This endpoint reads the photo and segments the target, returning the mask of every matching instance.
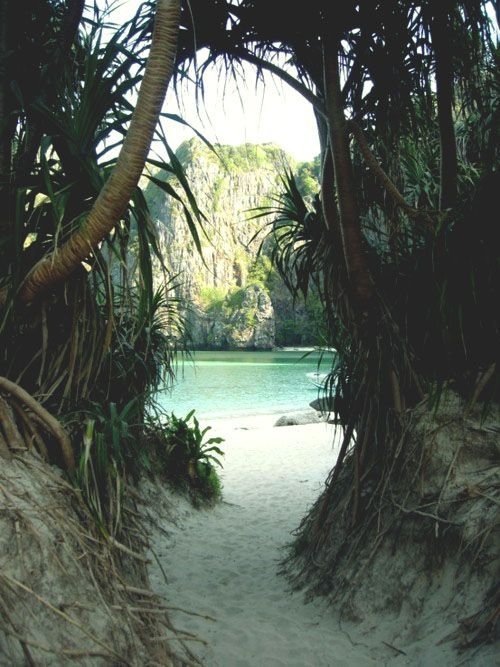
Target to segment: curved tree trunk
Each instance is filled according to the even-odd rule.
[[[364,249],[359,214],[357,205],[348,138],[342,100],[338,59],[337,41],[326,38],[324,45],[324,80],[326,105],[333,162],[340,217],[340,225],[344,255],[351,291],[357,310],[366,311],[372,295],[373,285]]]
[[[151,49],[129,129],[113,171],[98,196],[86,220],[80,229],[72,235],[62,247],[35,265],[21,286],[19,297],[24,302],[30,302],[53,286],[66,280],[79,265],[110,232],[123,215],[134,190],[142,173],[170,79],[173,73],[180,16],[180,0],[158,0]]]

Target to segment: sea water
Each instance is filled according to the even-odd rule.
[[[207,418],[219,418],[290,412],[309,408],[309,403],[318,396],[318,390],[307,377],[306,373],[320,370],[326,372],[331,368],[332,354],[315,351],[296,351],[282,350],[269,352],[236,351],[232,352],[196,352],[191,359],[178,365],[176,381],[172,390],[162,392],[158,399],[164,409],[182,418],[194,408],[198,417]]]

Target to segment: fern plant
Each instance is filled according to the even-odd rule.
[[[174,479],[186,482],[196,490],[209,497],[220,495],[220,488],[214,466],[223,467],[219,458],[225,454],[218,445],[225,440],[220,437],[211,437],[206,439],[207,434],[211,429],[210,425],[201,429],[198,419],[194,416],[195,410],[191,410],[183,419],[172,413],[169,418],[165,433],[166,455],[166,466],[168,475]]]

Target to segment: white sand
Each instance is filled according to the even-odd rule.
[[[157,566],[151,571],[152,587],[165,595],[171,605],[213,617],[214,621],[177,612],[172,614],[174,625],[207,641],[208,647],[198,643],[189,644],[207,666],[232,667],[257,666],[310,667],[379,665],[362,646],[354,646],[339,626],[331,610],[320,600],[304,605],[302,593],[290,593],[285,578],[277,574],[283,546],[290,542],[291,534],[308,508],[317,497],[334,462],[334,427],[324,424],[272,428],[276,416],[227,422],[213,423],[213,434],[226,437],[223,478],[224,502],[213,510],[194,511],[179,500],[177,510],[182,516],[168,540],[160,534],[155,536],[153,546],[168,577],[167,587]]]
[[[206,644],[189,640],[189,646],[207,667],[359,667],[369,665],[432,667],[454,667],[464,665],[487,667],[497,664],[493,647],[477,654],[457,656],[450,642],[440,646],[438,641],[456,628],[459,617],[443,618],[443,601],[447,600],[444,571],[440,576],[435,597],[426,601],[423,612],[415,612],[410,601],[399,614],[372,615],[367,604],[363,624],[356,626],[340,623],[334,610],[319,598],[305,605],[303,593],[290,593],[286,579],[278,574],[279,562],[284,554],[283,547],[292,541],[291,534],[321,491],[327,475],[334,463],[339,438],[333,426],[324,423],[274,428],[277,415],[212,423],[212,434],[226,437],[223,479],[224,502],[214,509],[197,511],[184,499],[157,491],[153,501],[156,510],[166,501],[175,505],[176,526],[167,517],[162,526],[166,532],[157,531],[152,537],[152,546],[168,578],[168,585],[155,562],[150,571],[152,588],[166,597],[169,605],[210,617],[215,620],[173,611],[171,616],[175,626],[204,640]],[[391,563],[381,562],[381,579],[392,577],[394,562],[391,555]]]

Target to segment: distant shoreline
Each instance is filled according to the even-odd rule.
[[[278,346],[271,348],[194,348],[189,351],[194,353],[199,352],[226,352],[251,353],[270,352],[274,353],[283,352],[300,352],[304,353],[311,352],[336,352],[333,348],[322,347],[318,346]]]

